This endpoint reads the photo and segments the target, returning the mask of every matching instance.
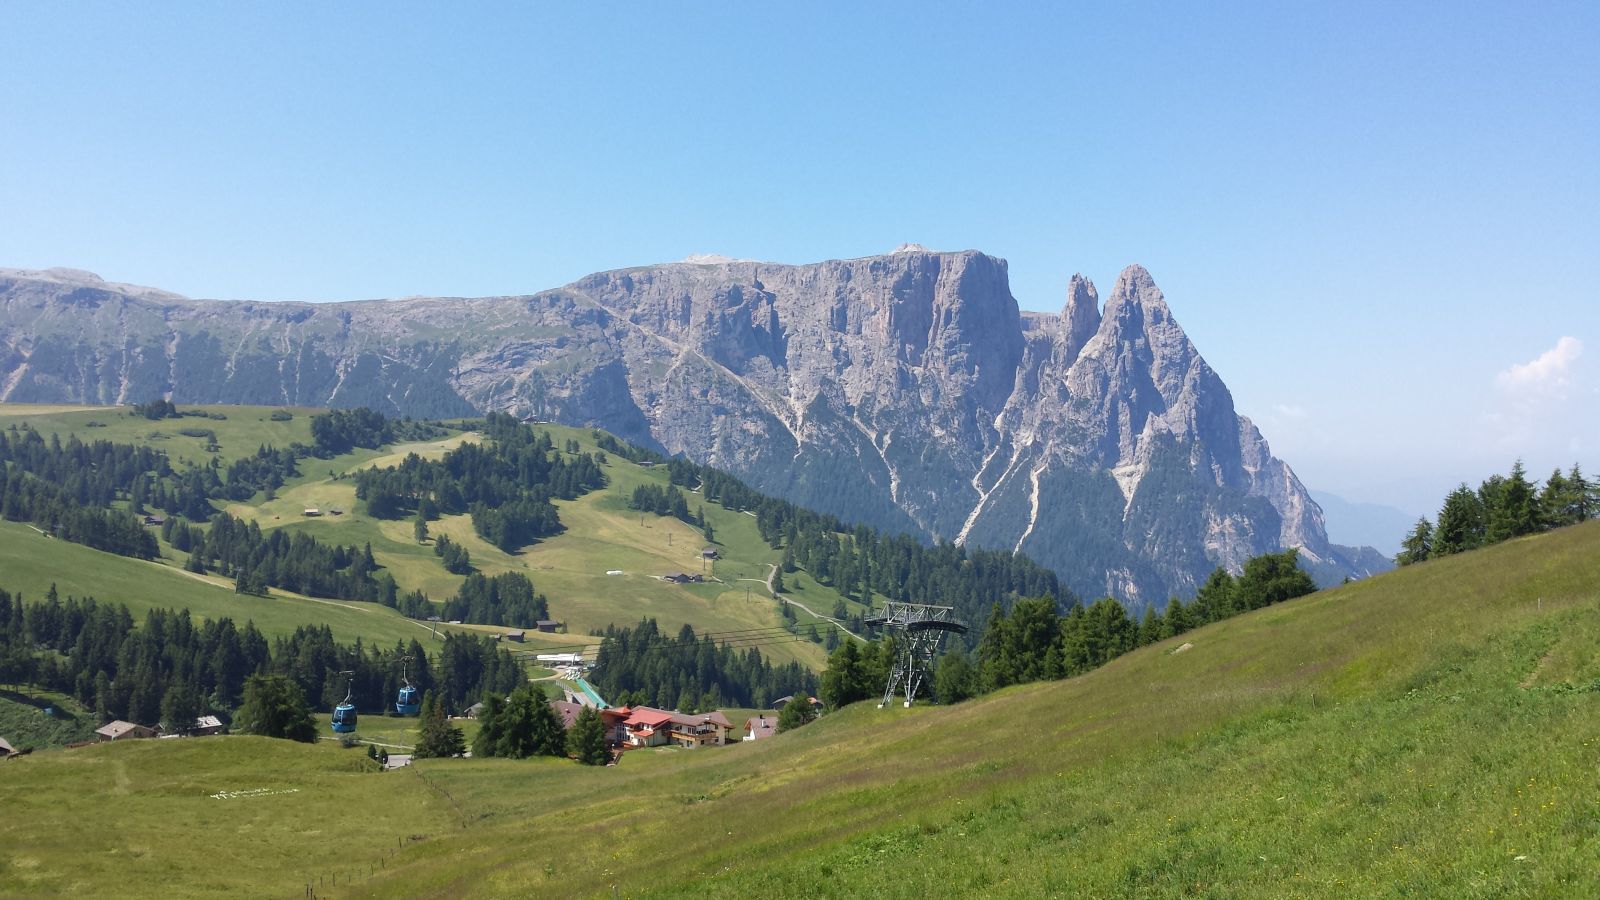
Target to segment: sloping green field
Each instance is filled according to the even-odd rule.
[[[1412,567],[1214,624],[1067,681],[1024,686],[951,708],[878,709],[862,703],[771,741],[719,750],[632,752],[618,768],[588,769],[560,761],[427,761],[397,778],[342,771],[340,752],[234,737],[38,753],[0,768],[0,807],[22,811],[0,820],[0,880],[44,896],[97,888],[129,896],[303,892],[308,870],[340,863],[356,883],[318,889],[318,896],[635,896],[656,894],[818,896],[1312,896],[1581,897],[1600,889],[1600,522]],[[317,789],[231,805],[194,798],[233,785]],[[388,859],[397,815],[426,837]]]
[[[656,617],[668,632],[689,623],[702,633],[776,627],[784,620],[764,584],[780,555],[760,539],[753,517],[705,504],[722,559],[702,567],[703,534],[681,521],[627,510],[627,499],[639,484],[667,484],[665,467],[646,469],[618,457],[606,464],[607,487],[573,501],[557,501],[565,532],[515,553],[506,553],[477,537],[467,516],[453,516],[431,523],[431,531],[468,547],[475,568],[487,574],[521,570],[550,601],[551,617],[568,624],[567,635],[539,635],[538,646],[590,644],[589,632],[614,624],[630,626],[646,615]],[[23,524],[0,522],[0,586],[38,599],[53,581],[61,593],[126,603],[137,613],[153,606],[189,607],[196,615],[250,618],[268,634],[285,633],[302,624],[328,623],[340,639],[392,640],[417,636],[423,627],[376,605],[317,600],[274,590],[272,602],[234,594],[226,578],[201,579],[181,570],[181,555],[163,545],[167,565],[144,563],[46,539]],[[404,590],[420,589],[439,602],[455,593],[464,577],[447,573],[429,545],[416,542],[411,521],[380,521],[367,516],[348,475],[370,465],[395,465],[412,452],[434,459],[478,435],[457,432],[445,438],[300,461],[300,474],[268,501],[264,495],[226,506],[226,512],[270,528],[302,530],[328,542],[373,546],[374,556]],[[272,421],[273,407],[183,406],[222,418],[191,416],[153,421],[130,415],[127,409],[0,404],[0,427],[25,424],[46,434],[147,444],[164,450],[177,461],[201,462],[252,455],[260,444],[310,443],[311,409],[288,409],[289,421]],[[787,579],[792,598],[820,613],[831,613],[839,594],[799,572]],[[826,657],[820,645],[797,639],[762,645],[762,652],[778,663],[794,660],[819,668]],[[596,449],[590,430],[547,426],[558,446],[575,439],[586,453]],[[680,585],[663,582],[659,576],[679,572],[706,573],[709,583]],[[207,453],[206,439],[179,434],[185,428],[214,431],[221,450]],[[307,519],[302,512],[310,507],[343,513]],[[800,611],[801,626],[817,619]]]
[[[703,565],[699,555],[707,543],[699,530],[675,519],[629,510],[626,501],[639,484],[666,485],[665,467],[645,468],[612,456],[604,466],[608,486],[572,501],[556,501],[565,532],[509,554],[478,537],[466,515],[449,516],[429,524],[432,536],[443,534],[470,550],[473,566],[488,575],[520,570],[550,599],[551,617],[567,623],[569,637],[540,635],[541,644],[586,642],[582,636],[611,624],[630,626],[646,616],[655,617],[670,633],[687,623],[702,631],[728,631],[781,626],[780,609],[766,589],[767,575],[782,556],[761,540],[753,517],[704,503],[722,559]],[[477,435],[458,434],[439,441],[395,446],[378,455],[365,453],[303,463],[304,477],[269,502],[260,497],[227,507],[228,513],[260,522],[263,528],[300,529],[328,541],[372,545],[375,557],[404,589],[419,588],[437,601],[454,594],[464,577],[446,572],[430,547],[415,541],[412,521],[371,519],[355,496],[354,481],[339,477],[371,465],[396,465],[409,451],[436,457]],[[822,614],[832,611],[838,592],[802,576],[789,579],[794,598]],[[818,668],[826,657],[819,645],[794,640],[760,648],[777,663],[793,659]],[[585,453],[596,450],[590,430],[541,424],[559,446],[576,439]],[[664,583],[660,576],[675,572],[705,573],[707,584]],[[342,510],[342,515],[308,519],[301,514],[307,507]],[[689,494],[691,511],[699,506],[697,495]],[[803,613],[797,618],[803,625],[815,619]]]
[[[93,597],[99,601],[126,604],[137,618],[151,608],[189,609],[195,617],[214,619],[231,616],[239,625],[251,620],[267,636],[288,634],[304,624],[327,624],[341,643],[359,638],[387,646],[403,639],[407,641],[429,635],[428,624],[410,620],[379,604],[317,599],[273,589],[267,598],[237,594],[227,578],[194,575],[171,563],[135,560],[47,537],[25,524],[0,521],[0,587],[31,601],[42,600],[53,583],[60,596]]]

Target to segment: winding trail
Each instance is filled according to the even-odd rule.
[[[831,623],[846,634],[864,643],[871,643],[867,639],[849,630],[845,624],[830,616],[819,613],[800,601],[794,600],[786,596],[781,596],[776,592],[774,582],[778,569],[777,564],[769,564],[769,573],[765,582],[766,587],[772,598],[781,602],[798,607],[814,617]],[[739,579],[753,581],[758,579]]]

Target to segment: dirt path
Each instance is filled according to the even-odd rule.
[[[774,583],[779,567],[775,564],[769,564],[769,574],[765,582],[769,595],[781,602],[795,606],[805,611],[814,617],[831,623],[848,635],[864,643],[870,643],[867,639],[850,631],[844,623],[830,616],[819,613],[803,603],[785,596],[781,596],[777,594]],[[758,580],[756,579],[740,579],[744,580]]]

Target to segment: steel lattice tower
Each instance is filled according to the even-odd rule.
[[[946,633],[966,633],[968,626],[954,618],[952,607],[889,601],[880,613],[866,620],[866,624],[878,626],[898,632],[896,657],[879,708],[886,706],[894,697],[897,687],[904,686],[904,707],[910,707],[917,691],[930,669],[936,652]]]

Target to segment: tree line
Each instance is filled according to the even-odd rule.
[[[523,667],[488,638],[449,634],[433,657],[415,640],[387,649],[335,642],[328,626],[306,626],[269,642],[250,621],[240,627],[227,617],[196,622],[187,610],[154,609],[137,622],[125,605],[98,602],[92,598],[58,598],[53,589],[43,602],[28,603],[0,589],[0,683],[35,685],[69,694],[104,719],[120,719],[182,731],[191,727],[196,716],[209,713],[227,715],[241,705],[247,682],[254,676],[281,676],[309,706],[328,711],[351,691],[358,709],[375,714],[391,706],[407,669],[415,686],[435,693],[446,706],[458,709],[490,693],[507,694],[526,679]]]
[[[995,601],[983,626],[974,654],[959,646],[941,656],[927,691],[941,703],[952,703],[1015,684],[1068,677],[1092,670],[1131,650],[1172,637],[1208,623],[1314,592],[1316,584],[1298,565],[1298,553],[1294,549],[1249,559],[1238,577],[1219,567],[1189,604],[1173,598],[1161,614],[1149,606],[1141,620],[1130,617],[1121,602],[1107,596],[1087,606],[1073,602],[1063,614],[1053,597],[1023,598],[1007,607]],[[864,650],[853,641],[845,641],[831,655],[821,681],[819,697],[832,708],[881,695],[893,657],[892,641],[880,640]]]
[[[795,661],[775,666],[757,647],[737,648],[714,642],[710,635],[698,635],[690,625],[684,625],[675,636],[663,633],[654,618],[646,618],[633,628],[611,626],[597,635],[601,638],[593,679],[597,688],[616,705],[645,705],[688,712],[716,709],[726,706],[765,708],[780,696],[814,693],[817,687],[816,675]]]
[[[1397,565],[1404,566],[1493,544],[1516,537],[1580,523],[1600,515],[1600,481],[1587,480],[1576,463],[1565,475],[1557,467],[1541,487],[1530,481],[1519,459],[1506,476],[1492,475],[1473,490],[1464,481],[1446,497],[1434,523],[1423,517],[1402,542],[1402,549],[1395,559]]]

